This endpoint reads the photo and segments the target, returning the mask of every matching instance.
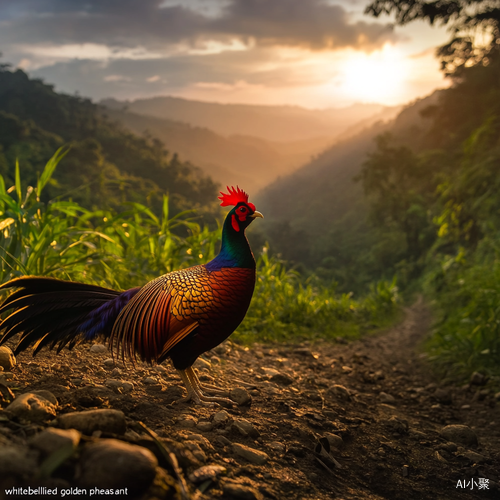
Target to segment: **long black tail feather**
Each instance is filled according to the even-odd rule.
[[[89,338],[88,332],[82,329],[82,324],[87,323],[92,312],[119,297],[123,293],[114,290],[92,285],[49,278],[33,277],[25,277],[12,280],[0,286],[0,290],[11,288],[18,288],[0,305],[0,314],[10,310],[11,314],[0,323],[0,330],[5,332],[0,338],[0,345],[20,332],[21,337],[15,349],[15,355],[34,344],[34,356],[43,347],[57,348],[57,353],[66,345],[71,348],[81,341]],[[99,332],[99,326],[94,320],[92,334],[101,333],[106,334],[109,328]],[[112,316],[105,321],[115,321]]]

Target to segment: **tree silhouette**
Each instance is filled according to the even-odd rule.
[[[435,1],[415,0],[375,0],[365,8],[365,13],[371,14],[377,17],[383,14],[394,15],[397,24],[404,25],[416,20],[425,20],[431,25],[439,24],[448,26],[452,34],[452,39],[445,45],[438,49],[437,54],[441,61],[441,66],[446,75],[459,78],[465,68],[479,64],[486,65],[490,64],[493,59],[498,59],[500,52],[500,0],[439,0]]]

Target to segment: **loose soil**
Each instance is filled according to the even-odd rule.
[[[123,411],[127,418],[127,432],[119,435],[98,432],[83,438],[76,452],[47,479],[27,478],[20,482],[27,486],[38,484],[77,485],[81,449],[88,443],[110,437],[150,448],[160,460],[155,483],[139,498],[150,499],[175,498],[209,499],[226,498],[292,500],[319,499],[458,499],[499,498],[500,452],[500,406],[486,380],[461,386],[434,379],[419,346],[431,327],[430,313],[421,301],[406,311],[404,321],[389,331],[351,343],[323,342],[242,347],[227,341],[196,364],[201,380],[226,389],[242,386],[251,396],[251,405],[226,407],[207,407],[175,402],[186,392],[175,370],[167,365],[166,371],[140,363],[112,366],[109,352],[91,353],[87,344],[57,355],[44,351],[34,359],[29,352],[19,355],[11,376],[2,379],[17,395],[34,390],[48,390],[58,398],[58,414],[93,409],[111,408]],[[6,418],[0,410],[0,437],[28,447],[32,436],[56,421],[37,424]],[[471,448],[452,445],[439,434],[446,425],[462,424],[470,427],[478,437],[479,446]],[[188,488],[187,495],[181,496],[178,478],[155,443],[138,422],[154,432],[175,452]],[[227,470],[216,479],[196,485],[188,479],[190,474],[204,465],[221,465]],[[266,453],[269,458],[264,465],[253,464],[233,451],[234,442]],[[104,386],[110,378],[134,383],[134,389],[127,393]],[[232,422],[245,418],[254,428],[246,438]],[[229,414],[228,420],[214,423],[214,415],[223,410]],[[323,439],[330,434],[340,436],[339,444]]]

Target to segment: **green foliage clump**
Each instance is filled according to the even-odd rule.
[[[140,286],[164,273],[206,262],[214,257],[220,244],[220,227],[214,231],[189,218],[190,212],[182,212],[172,216],[169,212],[169,198],[164,196],[161,216],[157,216],[148,206],[130,201],[126,210],[118,212],[111,210],[88,210],[75,202],[59,201],[45,203],[40,199],[58,163],[67,152],[60,149],[47,164],[35,188],[22,186],[19,164],[15,167],[15,185],[6,190],[4,178],[0,176],[0,277],[2,282],[21,275],[51,276],[121,289]],[[364,299],[354,300],[351,294],[338,295],[334,286],[327,287],[312,278],[304,281],[297,272],[286,269],[283,263],[264,251],[258,259],[257,270],[257,283],[252,304],[236,338],[244,341],[289,339],[297,336],[313,338],[331,335],[354,336],[378,328],[394,317],[397,307],[397,288],[381,281]],[[178,227],[184,228],[184,236],[179,235]]]
[[[435,334],[428,342],[427,346],[430,358],[441,370],[449,376],[466,379],[476,370],[500,381],[500,258],[486,263],[478,262],[471,264],[463,261],[463,254],[458,256],[443,261],[440,272],[433,275],[435,283],[439,289],[439,293],[434,293],[440,315]]]

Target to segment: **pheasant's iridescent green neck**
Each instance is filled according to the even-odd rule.
[[[256,263],[243,229],[236,231],[232,226],[231,217],[227,216],[224,222],[222,236],[222,243],[220,253],[213,260],[206,264],[206,268],[210,271],[218,270],[225,267],[256,268]]]

